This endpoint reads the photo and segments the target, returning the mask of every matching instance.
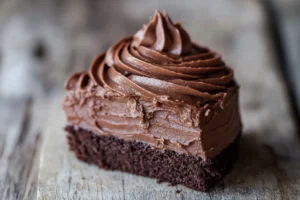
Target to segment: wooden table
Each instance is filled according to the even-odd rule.
[[[92,1],[68,0],[64,1],[32,0],[27,1],[15,0],[0,0],[0,6],[0,63],[0,199],[35,199],[37,195],[40,150],[44,135],[44,130],[54,96],[62,92],[64,79],[72,72],[87,69],[92,58],[122,36],[131,35],[145,23],[156,8],[162,9],[166,8],[172,18],[182,22],[194,40],[220,52],[228,63],[235,69],[237,79],[241,85],[241,106],[244,128],[241,151],[241,158],[231,174],[224,181],[225,188],[219,187],[207,193],[182,193],[172,195],[177,199],[297,199],[300,194],[300,149],[295,117],[286,88],[286,84],[278,69],[279,64],[273,40],[269,33],[267,17],[259,1],[236,0],[211,2],[192,0],[187,4],[179,0],[173,1],[139,1],[135,0],[121,1]],[[87,194],[96,198],[94,191],[83,191],[79,179],[77,185],[70,185],[73,192],[55,194],[57,199],[87,199]],[[285,8],[281,13],[287,20],[295,15],[286,15],[289,5],[300,5],[295,1],[276,1]],[[132,193],[120,191],[115,194],[119,198],[134,199]],[[39,196],[48,199],[43,191],[39,191]],[[150,192],[146,199],[154,199]],[[285,33],[286,38],[295,37]],[[53,184],[60,186],[59,180]],[[289,30],[296,29],[290,25]],[[290,42],[288,47],[294,46]],[[43,176],[43,170],[39,176]]]

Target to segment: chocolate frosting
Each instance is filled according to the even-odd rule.
[[[215,155],[228,146],[240,132],[241,126],[238,105],[238,87],[233,78],[233,72],[223,61],[220,55],[207,48],[192,43],[189,36],[179,23],[173,23],[168,16],[157,11],[148,24],[144,26],[133,36],[122,39],[110,47],[107,52],[97,57],[91,65],[89,72],[76,73],[67,80],[66,84],[67,94],[63,105],[69,123],[92,130],[99,134],[110,134],[121,138],[138,140],[152,144],[156,148],[163,149],[167,148],[180,152],[200,156],[205,159]]]

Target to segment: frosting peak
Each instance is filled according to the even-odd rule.
[[[166,13],[162,14],[160,11],[156,11],[155,15],[150,18],[150,22],[146,25],[143,26],[141,30],[140,30],[134,35],[132,45],[134,47],[143,46],[151,48],[161,52],[167,52],[176,55],[180,55],[188,53],[191,50],[192,44],[191,40],[187,32],[183,29],[179,23],[174,24]]]

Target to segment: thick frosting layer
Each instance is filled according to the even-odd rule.
[[[152,144],[154,148],[166,149],[172,149],[179,152],[200,156],[205,159],[214,156],[229,145],[239,133],[241,128],[238,106],[238,88],[233,78],[233,71],[225,65],[220,55],[204,47],[194,44],[184,29],[177,23],[173,23],[167,15],[156,12],[151,21],[133,36],[122,39],[111,47],[106,53],[97,57],[92,64],[88,73],[84,72],[75,74],[66,82],[67,94],[63,104],[69,123],[92,130],[99,134],[107,134],[126,139],[135,139]]]

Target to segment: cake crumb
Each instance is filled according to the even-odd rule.
[[[176,192],[178,194],[182,192],[182,190],[177,189]]]

